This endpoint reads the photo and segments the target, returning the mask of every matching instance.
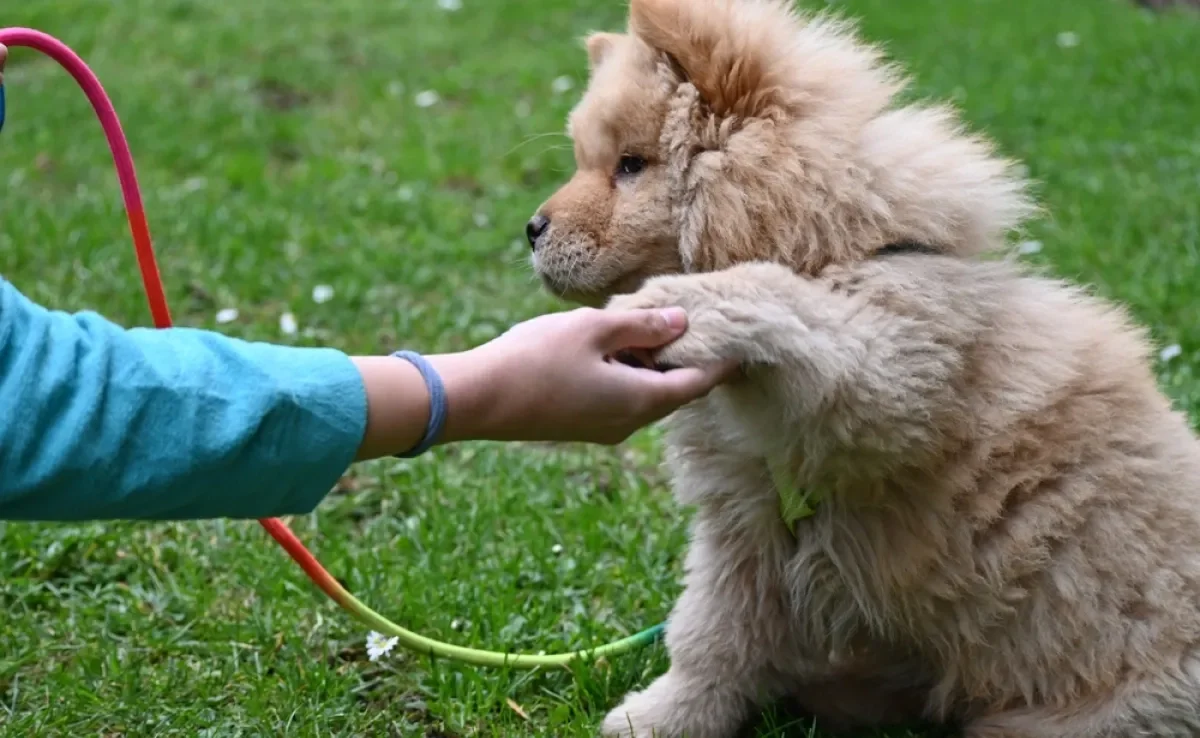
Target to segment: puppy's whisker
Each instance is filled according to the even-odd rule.
[[[557,137],[570,138],[561,132],[546,132],[548,133],[533,134],[517,144],[511,149],[504,154],[505,157],[510,156],[515,153],[523,147],[534,142],[545,138],[559,136]]]

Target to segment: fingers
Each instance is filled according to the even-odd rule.
[[[8,53],[7,47],[0,43],[0,84],[3,84],[3,75]]]
[[[727,361],[700,367],[692,367],[672,370],[655,376],[654,380],[656,395],[653,414],[657,417],[661,417],[690,402],[706,395],[714,388],[734,378],[740,370],[740,364],[735,361]]]
[[[607,354],[630,348],[658,348],[671,342],[684,333],[687,327],[687,316],[682,308],[599,311],[595,315],[597,329],[596,340],[600,349]]]
[[[697,367],[678,369],[667,372],[662,375],[665,384],[664,389],[668,400],[684,404],[707,394],[717,386],[733,378],[741,368],[737,361],[726,361],[701,367]]]

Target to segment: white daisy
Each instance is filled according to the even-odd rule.
[[[334,290],[332,286],[328,285],[316,285],[312,291],[312,299],[319,304],[323,304],[333,298],[334,294]]]
[[[371,631],[368,635],[366,641],[366,648],[368,656],[371,661],[375,661],[391,652],[398,642],[398,637],[386,637],[376,631]]]
[[[1058,34],[1056,41],[1060,48],[1073,48],[1079,44],[1079,36],[1074,32],[1066,31]]]
[[[298,329],[298,324],[294,315],[290,312],[285,312],[280,317],[279,323],[280,331],[286,335],[293,335],[297,333]]]
[[[220,324],[226,324],[235,321],[239,316],[239,311],[235,308],[226,308],[218,311],[216,315],[216,322]]]
[[[1172,344],[1163,348],[1160,353],[1160,360],[1165,363],[1179,357],[1182,353],[1182,347],[1178,344]]]
[[[439,94],[433,90],[425,90],[418,93],[414,99],[416,106],[423,108],[428,108],[438,103],[440,99]]]

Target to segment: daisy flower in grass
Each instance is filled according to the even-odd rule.
[[[371,661],[375,661],[391,652],[398,642],[398,637],[387,637],[377,632],[371,631],[368,635],[366,641],[366,648],[368,657]]]

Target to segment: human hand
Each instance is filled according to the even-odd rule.
[[[611,358],[619,352],[657,349],[686,334],[687,316],[681,308],[618,311],[585,308],[543,316],[521,323],[490,343],[464,353],[428,357],[446,383],[449,406],[445,440],[481,440],[576,441],[609,444],[620,443],[631,434],[705,394],[733,374],[736,364],[723,363],[665,371],[628,366]]]
[[[647,355],[687,333],[687,316],[681,308],[642,310],[599,310],[586,308],[544,316],[521,323],[497,339],[469,351],[424,357],[443,380],[447,412],[438,443],[472,440],[517,441],[570,441],[615,444],[687,403],[702,396],[735,372],[735,363],[702,364],[664,372],[628,366],[611,358],[620,352]],[[430,415],[430,397],[418,368],[401,359],[379,356],[352,358],[363,378],[368,407],[367,428],[357,456],[360,460],[390,455],[413,447],[421,439]]]
[[[6,46],[0,43],[0,85],[3,85],[4,69],[7,59],[8,51]]]

